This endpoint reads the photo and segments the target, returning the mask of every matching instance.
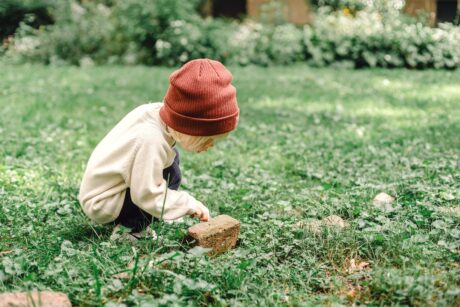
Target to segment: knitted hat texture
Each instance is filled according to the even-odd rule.
[[[196,136],[213,136],[231,131],[236,128],[239,111],[237,103],[235,87],[231,84],[232,78],[232,74],[220,62],[208,59],[197,59],[188,62],[170,75],[170,84],[164,99],[163,107],[160,110],[160,115],[162,119],[168,126],[177,131],[186,134]]]

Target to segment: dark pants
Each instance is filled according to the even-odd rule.
[[[130,194],[130,190],[129,187],[126,191],[126,195],[125,197],[123,206],[121,211],[114,223],[119,224],[132,229],[133,232],[137,232],[142,230],[146,228],[154,219],[151,215],[143,210],[133,203]],[[181,182],[181,172],[179,166],[179,155],[178,151],[174,148],[176,155],[173,164],[169,167],[163,170],[163,179],[168,180],[168,188],[175,190],[178,190]]]

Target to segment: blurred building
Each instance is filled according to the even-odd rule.
[[[261,18],[276,18],[275,15],[283,17],[286,21],[296,24],[304,24],[310,22],[310,12],[309,8],[304,0],[281,0],[277,1],[269,0],[205,0],[201,10],[205,16],[225,17],[234,18],[248,17],[257,20]]]
[[[455,22],[459,11],[460,11],[460,0],[406,0],[404,11],[409,14],[414,16],[420,13],[425,12],[428,16],[430,24],[434,25],[440,22]]]
[[[270,18],[275,19],[281,16],[287,21],[299,25],[311,22],[312,18],[312,11],[307,4],[305,0],[203,0],[202,13],[206,16],[237,18],[248,17],[257,20],[261,18]],[[440,22],[455,22],[460,10],[460,0],[406,0],[404,10],[407,14],[415,16],[421,13],[427,15],[430,24],[435,25]]]

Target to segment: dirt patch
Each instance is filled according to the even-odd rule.
[[[45,307],[70,307],[72,306],[69,299],[66,294],[59,292],[46,291],[40,292],[34,291],[36,292],[24,292],[2,293],[0,295],[0,307],[9,307],[13,306],[18,307],[38,306]]]

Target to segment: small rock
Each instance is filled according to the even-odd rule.
[[[332,215],[327,217],[326,217],[321,220],[315,220],[307,222],[301,221],[294,224],[294,227],[299,228],[304,228],[315,233],[320,233],[321,231],[322,226],[332,227],[330,226],[341,228],[339,229],[345,228],[349,226],[349,224],[345,222],[342,218],[336,215]]]
[[[394,202],[395,198],[383,192],[381,192],[374,197],[373,201],[374,205],[390,205]]]
[[[44,291],[42,292],[35,291],[33,292],[20,292],[4,293],[0,293],[0,307],[26,307],[30,306],[53,307],[72,307],[71,303],[67,295],[61,292]]]
[[[240,222],[237,220],[227,215],[220,215],[207,222],[200,223],[190,227],[188,230],[188,235],[196,241],[197,245],[206,248],[212,248],[212,250],[207,254],[212,256],[220,254],[236,246],[237,241],[240,229]]]
[[[336,215],[332,215],[323,219],[322,222],[323,225],[332,226],[338,226],[336,227],[343,228],[348,227],[348,223],[347,223],[340,217]]]
[[[382,192],[375,196],[375,197],[373,201],[374,206],[375,206],[388,213],[392,212],[400,208],[400,206],[394,206],[393,203],[395,199],[395,198],[385,193]]]
[[[442,207],[438,208],[438,212],[439,211],[443,213],[449,214],[456,215],[460,216],[460,206],[456,206],[458,207]]]

